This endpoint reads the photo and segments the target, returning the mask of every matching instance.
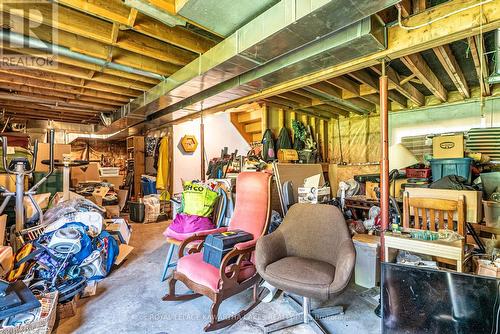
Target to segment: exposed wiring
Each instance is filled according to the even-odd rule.
[[[398,11],[398,23],[401,28],[407,30],[413,30],[421,28],[431,24],[448,17],[473,8],[479,6],[492,2],[494,0],[487,0],[480,2],[454,11],[453,11],[442,16],[431,20],[425,23],[415,26],[406,26],[402,24],[402,18],[401,5],[397,3],[396,7]]]

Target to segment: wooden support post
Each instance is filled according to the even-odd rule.
[[[290,113],[289,111],[289,126],[291,131],[290,132],[291,138],[292,140],[292,144],[294,141],[294,132],[292,124],[295,119],[296,121],[296,113],[295,111],[291,111]]]
[[[261,122],[262,136],[268,127],[268,123],[269,119],[268,114],[268,109],[266,104],[263,104],[261,107],[261,111],[262,115],[261,118]]]
[[[388,123],[388,78],[385,72],[385,59],[382,63],[382,74],[380,78],[380,110],[381,132],[381,151],[382,155],[381,159],[380,176],[380,183],[381,191],[380,202],[381,206],[382,230],[383,231],[381,239],[381,261],[385,260],[384,251],[384,240],[383,236],[389,225],[389,166]]]
[[[330,118],[328,122],[328,162],[332,162],[334,154],[334,140],[335,132],[334,134],[335,128],[335,122],[338,121],[334,118]]]
[[[327,144],[326,137],[326,133],[325,129],[326,123],[324,119],[320,119],[319,122],[319,132],[318,130],[319,136],[319,147],[321,154],[322,160],[323,162],[327,162],[327,160],[328,162],[326,142]]]
[[[282,108],[278,108],[278,125],[280,129],[285,126],[284,111]]]

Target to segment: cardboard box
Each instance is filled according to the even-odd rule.
[[[0,185],[6,188],[7,190],[11,192],[15,192],[16,182],[16,176],[12,174],[2,173],[0,173]],[[28,190],[28,179],[26,176],[24,184],[25,184],[24,190]]]
[[[127,257],[133,250],[135,248],[126,244],[120,244],[119,247],[119,253],[116,259],[114,264],[116,265],[120,265]]]
[[[74,187],[79,183],[95,181],[96,182],[100,182],[101,180],[99,173],[99,163],[93,162],[88,164],[90,165],[79,167],[71,167],[71,182]]]
[[[112,205],[108,206],[102,206],[105,208],[106,212],[106,217],[107,219],[118,218],[120,215],[120,209],[119,205]]]
[[[77,294],[71,301],[64,303],[59,303],[57,306],[57,315],[58,319],[63,319],[73,317],[75,314],[76,316],[77,302],[79,298]]]
[[[390,190],[390,196],[394,197],[397,199],[402,197],[401,189],[403,184],[407,183],[407,179],[395,179],[397,180],[391,182],[389,190]],[[367,181],[365,187],[365,191],[366,199],[374,200],[378,200],[377,196],[376,195],[375,188],[379,188],[379,183]],[[394,184],[395,181],[395,186]]]
[[[315,204],[327,202],[331,199],[330,191],[330,187],[323,187],[319,188],[311,187],[298,187],[298,203],[306,203]]]
[[[38,143],[38,149],[37,158],[35,171],[40,172],[47,172],[50,166],[42,164],[42,160],[48,160],[50,157],[50,145],[47,143]],[[63,160],[63,154],[71,154],[71,145],[67,144],[54,144],[54,159],[59,160]]]
[[[457,201],[460,195],[464,196],[466,209],[466,221],[472,223],[481,223],[483,215],[482,206],[482,191],[458,190],[437,189],[423,188],[406,188],[406,190],[409,194],[410,197],[418,197],[453,200]],[[454,214],[454,219],[457,220],[457,213]],[[414,214],[412,210],[410,214]]]
[[[117,188],[123,184],[124,178],[121,174],[120,176],[100,176],[100,181],[102,182],[106,182],[110,183],[116,188]]]
[[[319,174],[306,178],[302,187],[298,187],[298,203],[309,203],[313,204],[322,203],[329,201],[331,197],[330,187],[324,186],[324,179],[322,174]]]
[[[26,219],[30,219],[37,213],[36,209],[33,204],[29,197],[25,196],[23,199],[23,204],[25,208],[25,215]],[[47,208],[49,204],[51,194],[49,193],[42,193],[44,194],[39,194],[33,195],[34,200],[35,200],[42,210]]]
[[[433,159],[459,158],[464,158],[464,141],[463,134],[458,135],[449,135],[437,136],[433,138]]]
[[[115,237],[119,243],[129,244],[131,236],[131,230],[125,219],[121,218],[117,218],[115,219],[109,219],[105,220],[105,230]]]

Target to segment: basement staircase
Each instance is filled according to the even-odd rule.
[[[252,103],[235,109],[231,111],[230,118],[231,121],[234,126],[241,135],[249,144],[253,142],[260,142],[263,134],[267,126],[267,118],[266,105],[264,104]]]

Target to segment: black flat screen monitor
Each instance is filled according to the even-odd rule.
[[[499,294],[499,286],[500,280],[483,276],[423,268],[413,266],[388,263],[383,263],[381,288],[382,296],[382,334],[389,334],[482,334],[500,334],[500,326],[498,322],[500,301]]]

